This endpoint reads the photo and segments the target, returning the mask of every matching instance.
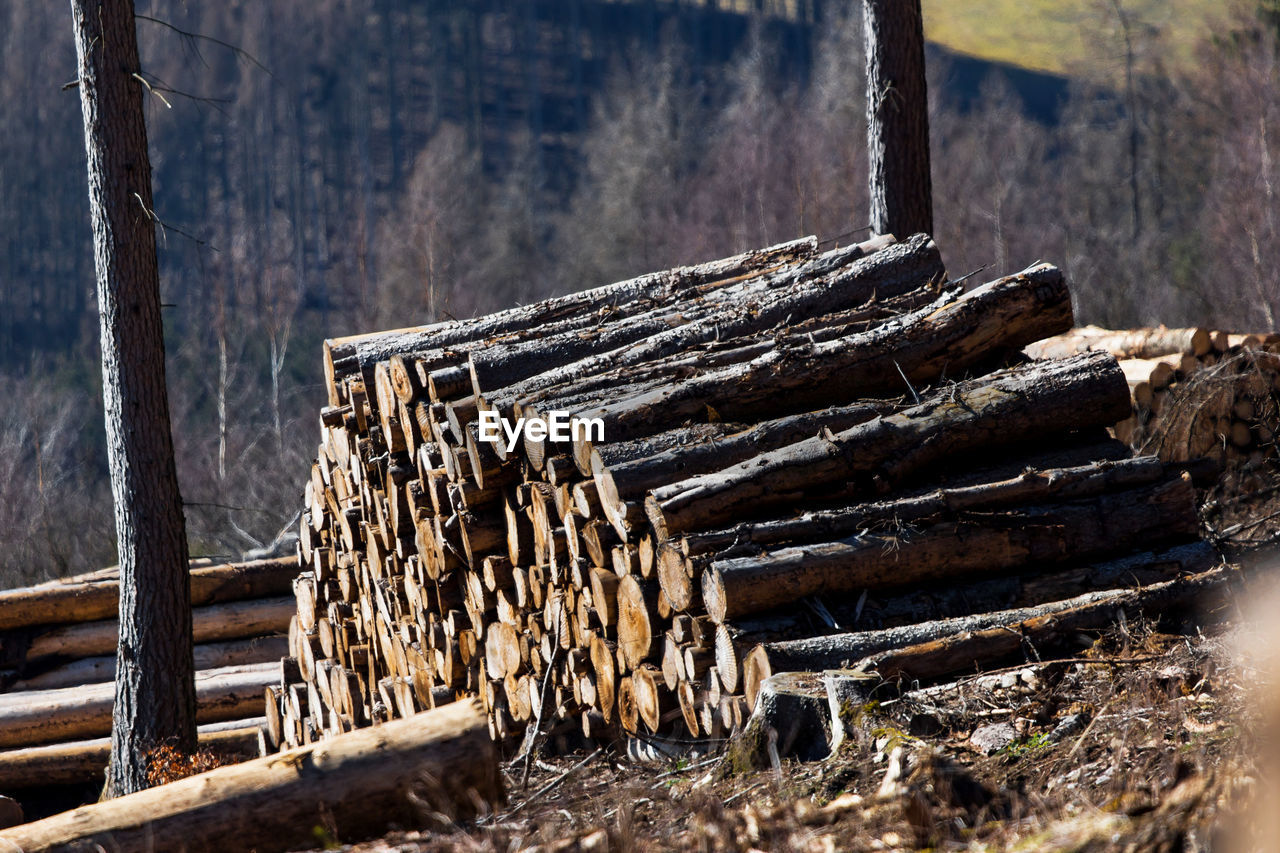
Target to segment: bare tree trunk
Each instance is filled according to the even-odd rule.
[[[863,0],[864,39],[866,55],[866,110],[868,126],[869,185],[871,202],[871,227],[875,234],[893,234],[902,240],[915,233],[933,233],[927,94],[921,0]]]
[[[105,418],[120,563],[119,643],[108,796],[122,795],[147,787],[147,755],[163,742],[193,752],[196,741],[190,589],[183,510],[177,482],[167,400],[151,180],[132,0],[71,0],[88,164],[88,180],[100,316]]]

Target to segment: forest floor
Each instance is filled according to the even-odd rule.
[[[811,764],[790,761],[755,769],[734,762],[733,751],[660,765],[631,764],[599,751],[544,759],[505,768],[509,801],[503,812],[447,832],[393,832],[376,841],[346,847],[329,840],[326,848],[354,851],[610,851],[664,849],[697,851],[966,849],[989,850],[1208,850],[1259,839],[1266,768],[1280,766],[1258,752],[1270,730],[1280,731],[1280,705],[1259,692],[1271,665],[1258,661],[1277,645],[1275,630],[1264,621],[1232,618],[1230,631],[1163,633],[1144,625],[1123,626],[1071,659],[1034,663],[960,680],[913,701],[889,699],[863,707],[853,733],[835,756]]]

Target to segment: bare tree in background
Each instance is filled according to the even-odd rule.
[[[925,73],[924,41],[920,0],[863,0],[863,20],[866,61],[866,105],[872,230],[877,233],[891,233],[902,238],[917,232],[933,232],[927,91]]]
[[[99,308],[105,418],[120,567],[119,640],[111,756],[106,795],[116,796],[147,788],[147,755],[164,742],[189,753],[196,745],[190,592],[184,519],[176,475],[168,410],[150,166],[142,101],[144,83],[140,71],[132,0],[71,0],[88,166],[88,180]]]

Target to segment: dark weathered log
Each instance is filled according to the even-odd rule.
[[[946,274],[934,242],[924,234],[875,252],[884,242],[880,240],[835,250],[777,273],[718,291],[708,305],[678,305],[645,318],[614,324],[597,336],[569,336],[556,340],[544,339],[472,355],[473,386],[482,394],[520,383],[506,392],[522,399],[562,384],[578,384],[583,377],[616,372],[618,368],[650,364],[715,340],[741,338],[806,318],[817,318],[862,307],[872,299],[887,300],[942,281]]]
[[[662,543],[659,550],[658,573],[662,588],[677,610],[689,609],[695,593],[694,579],[711,558],[724,559],[755,554],[763,548],[785,542],[794,543],[830,541],[890,522],[897,524],[954,517],[958,513],[979,510],[989,511],[1050,500],[1072,500],[1154,483],[1166,476],[1166,467],[1152,456],[1057,469],[1027,470],[1014,477],[976,485],[939,489],[915,496],[860,504],[843,509],[810,511],[793,518],[744,523],[720,530],[692,534]]]
[[[758,516],[763,510],[835,482],[866,494],[875,491],[874,477],[882,486],[897,484],[925,466],[955,454],[963,454],[1061,431],[1066,424],[1078,428],[1117,421],[1129,408],[1128,391],[1114,358],[1106,354],[1085,354],[1066,361],[1035,363],[1005,371],[931,397],[927,403],[834,434],[830,433],[763,454],[720,472],[695,477],[654,491],[646,501],[647,514],[661,538],[720,525],[731,519]]]
[[[575,323],[584,327],[595,324],[597,311],[614,311],[634,303],[647,304],[669,300],[677,294],[693,292],[720,281],[731,281],[739,276],[808,258],[816,253],[817,241],[810,237],[716,261],[643,275],[629,280],[550,299],[527,306],[520,306],[472,320],[448,321],[425,326],[325,340],[324,365],[331,406],[345,404],[338,387],[347,376],[363,376],[371,388],[373,366],[396,355],[408,357],[447,347],[457,347],[506,335],[541,330],[554,323]]]
[[[1236,574],[1231,568],[1221,568],[1190,577],[1176,579],[1137,590],[1128,590],[1105,595],[1082,596],[1074,601],[1074,606],[1008,622],[996,627],[957,633],[880,654],[874,653],[859,662],[858,669],[874,671],[887,680],[901,679],[928,680],[952,673],[996,664],[1023,651],[1042,656],[1062,648],[1078,645],[1079,633],[1101,631],[1123,620],[1132,622],[1143,614],[1160,619],[1194,607],[1212,604],[1214,596],[1222,592]]]
[[[115,618],[119,599],[118,575],[114,572],[99,572],[87,579],[74,578],[0,592],[0,631],[43,625],[58,625]],[[245,563],[195,567],[191,568],[192,605],[196,606],[287,594],[299,569],[296,557],[287,557]]]
[[[219,769],[125,797],[85,807],[0,832],[0,848],[33,852],[76,849],[149,850],[222,851],[230,849],[282,851],[315,844],[314,827],[324,825],[346,841],[383,833],[392,822],[407,825],[468,819],[481,809],[499,806],[504,798],[495,745],[490,741],[483,713],[475,702],[459,702],[406,719],[329,739],[322,745],[313,745]]]
[[[1079,502],[1044,505],[999,515],[981,514],[970,520],[939,523],[919,531],[904,531],[896,535],[863,534],[838,542],[784,548],[760,556],[714,561],[702,576],[702,597],[708,612],[717,622],[766,610],[816,594],[834,594],[1009,571],[1026,566],[1052,565],[1124,552],[1134,548],[1193,538],[1198,530],[1196,495],[1188,476],[1167,482]]]
[[[610,466],[593,464],[593,473],[602,501],[609,501],[616,507],[644,496],[648,491],[697,474],[723,469],[764,452],[818,435],[824,430],[840,432],[900,408],[892,402],[870,402],[830,408],[766,421],[744,430],[692,445],[679,445],[653,455]]]
[[[805,639],[765,643],[754,646],[744,659],[744,684],[749,703],[753,703],[760,686],[771,674],[792,671],[818,672],[833,669],[846,669],[862,662],[875,661],[879,655],[901,648],[909,656],[937,641],[989,633],[1009,632],[1009,627],[1050,615],[1100,604],[1104,611],[1118,601],[1127,601],[1134,593],[1110,589],[1021,608],[1002,610],[948,619],[919,622],[896,628],[819,636]],[[972,664],[992,660],[999,654],[973,658],[953,670],[972,669]],[[1000,648],[1017,650],[1023,636],[1015,629],[1010,635],[1011,643]],[[1179,580],[1152,585],[1148,590],[1164,590]],[[922,667],[916,677],[928,676]],[[1192,576],[1202,579],[1209,577],[1211,573]],[[894,677],[877,666],[886,678]]]
[[[775,351],[745,364],[733,365],[683,380],[628,394],[603,405],[578,408],[573,415],[584,420],[599,419],[607,441],[616,441],[658,431],[684,419],[704,420],[710,406],[723,418],[757,420],[762,416],[813,409],[835,401],[844,403],[864,394],[905,391],[907,382],[923,385],[937,380],[945,372],[953,377],[973,366],[1071,326],[1070,298],[1060,272],[1050,265],[1041,265],[993,282],[958,297],[952,296],[865,333],[807,347]],[[581,435],[574,443],[575,460],[589,464],[591,440]]]

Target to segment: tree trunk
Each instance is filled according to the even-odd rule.
[[[489,739],[484,717],[476,702],[459,703],[291,751],[217,769],[115,801],[95,804],[0,832],[0,848],[37,852],[81,849],[219,851],[229,850],[286,851],[316,844],[316,827],[324,827],[346,843],[387,831],[391,824],[409,825],[469,819],[480,809],[499,806],[504,798],[496,748]]]
[[[902,239],[919,232],[933,233],[933,224],[927,92],[921,0],[862,0],[866,62],[866,103],[872,231],[878,234],[892,234]]]
[[[165,742],[186,753],[196,748],[195,698],[187,546],[169,422],[151,178],[132,0],[71,0],[88,166],[88,180],[100,316],[105,418],[121,574],[119,657],[108,794],[118,795],[146,788],[147,753]]]

